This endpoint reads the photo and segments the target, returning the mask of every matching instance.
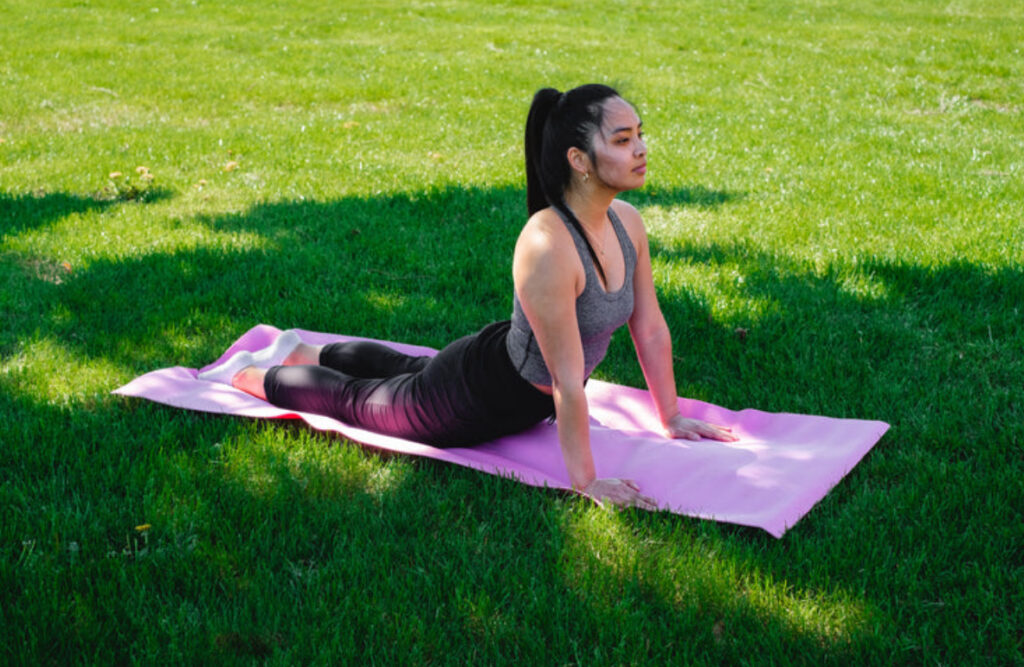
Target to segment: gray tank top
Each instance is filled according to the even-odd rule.
[[[625,265],[625,278],[620,290],[608,292],[601,286],[596,269],[583,237],[559,212],[574,241],[585,270],[586,281],[585,288],[576,300],[576,312],[584,354],[585,374],[587,379],[605,355],[613,332],[627,322],[633,311],[634,303],[633,279],[637,260],[636,250],[621,222],[613,210],[609,209],[608,214],[623,254]],[[547,386],[552,384],[550,373],[544,361],[532,329],[523,311],[518,295],[514,294],[511,327],[506,339],[506,345],[510,359],[522,377],[532,383]]]

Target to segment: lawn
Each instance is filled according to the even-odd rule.
[[[1024,664],[1024,233],[1024,108],[1023,5],[993,0],[788,0],[776,2],[314,2],[7,0],[0,13],[0,655],[9,664],[215,663],[234,664]],[[292,423],[265,423],[185,412],[109,394],[140,373],[168,366],[202,367],[254,323],[344,333],[437,346],[511,313],[510,256],[525,210],[521,128],[534,90],[593,81],[616,84],[642,115],[650,147],[648,186],[624,196],[643,212],[650,233],[657,289],[673,334],[679,394],[726,406],[888,421],[893,427],[855,470],[781,540],[754,529],[637,510],[606,511],[585,500],[426,460],[384,455]],[[636,387],[644,382],[624,331],[595,376]]]

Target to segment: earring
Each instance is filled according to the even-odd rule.
[[[587,183],[589,180],[589,171],[585,171],[583,175],[583,179],[584,183]]]

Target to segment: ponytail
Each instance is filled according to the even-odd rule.
[[[554,88],[543,88],[536,93],[528,114],[525,131],[525,162],[527,182],[527,206],[529,215],[549,206],[550,202],[541,177],[544,131],[552,110],[564,95]]]
[[[535,95],[528,114],[525,131],[525,162],[527,182],[527,208],[530,215],[549,206],[556,208],[577,231],[582,238],[601,278],[605,279],[604,270],[580,222],[565,202],[565,192],[571,181],[571,169],[566,156],[570,147],[578,147],[593,158],[592,136],[600,128],[603,118],[603,104],[606,99],[620,96],[613,88],[599,84],[587,84],[562,93],[552,88],[541,89]]]

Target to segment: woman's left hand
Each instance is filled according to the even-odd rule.
[[[703,438],[707,438],[721,441],[732,442],[739,439],[731,433],[731,428],[714,425],[700,420],[685,418],[677,414],[665,425],[666,434],[673,439],[699,440]]]

